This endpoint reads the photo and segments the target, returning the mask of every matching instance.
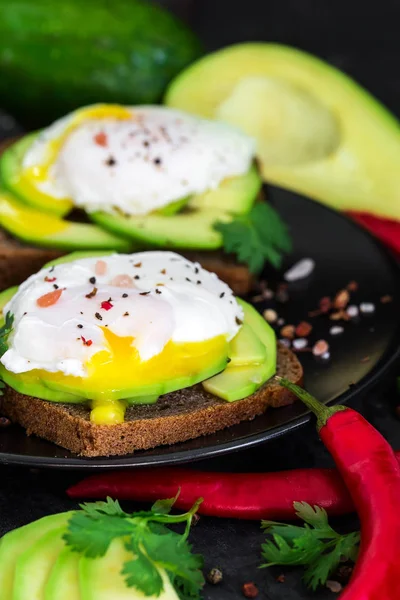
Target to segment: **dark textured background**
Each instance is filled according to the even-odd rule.
[[[199,34],[209,50],[237,41],[254,40],[267,40],[291,44],[312,52],[326,59],[353,76],[396,113],[400,115],[400,45],[398,31],[400,4],[398,0],[382,0],[378,2],[364,2],[353,0],[337,0],[333,2],[318,0],[247,0],[243,1],[221,0],[163,0],[162,4],[167,5],[187,20]],[[286,571],[278,568],[270,571],[258,570],[260,547],[263,537],[259,529],[259,524],[202,518],[192,534],[195,550],[205,555],[207,569],[218,564],[224,570],[224,583],[217,587],[207,586],[205,592],[206,600],[230,600],[242,598],[241,585],[247,581],[256,581],[260,589],[259,598],[274,600],[327,599],[335,597],[332,593],[324,589],[315,594],[308,593],[301,582],[301,574],[298,570]],[[31,471],[24,469],[1,467],[0,472],[0,533],[50,513],[65,510],[76,505],[66,499],[64,492],[67,485],[79,478],[79,474]],[[326,466],[332,463],[318,439],[312,424],[296,433],[248,452],[239,453],[198,466],[210,469],[249,470],[274,470],[298,467]],[[399,402],[395,384],[397,366],[378,387],[353,403],[387,438],[394,447],[400,448],[400,422],[396,419],[394,409]],[[0,136],[5,137],[14,131],[12,121],[0,117]],[[350,517],[338,521],[338,526],[350,530],[357,527],[357,519]],[[277,583],[276,576],[282,572],[286,573],[285,583]]]

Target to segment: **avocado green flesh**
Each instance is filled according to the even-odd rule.
[[[400,129],[398,120],[366,91],[346,75],[319,59],[297,49],[270,43],[246,43],[225,48],[199,60],[177,76],[168,89],[165,100],[167,105],[209,118],[219,118],[237,126],[256,138],[258,146],[257,151],[263,177],[266,181],[296,191],[340,209],[366,212],[393,219],[400,219],[400,192],[398,182],[398,158],[400,154]]]
[[[35,132],[25,136],[7,148],[2,154],[0,158],[0,179],[3,185],[19,199],[31,207],[62,217],[66,215],[72,208],[72,202],[68,200],[49,199],[38,196],[31,196],[26,194],[23,188],[20,184],[20,175],[23,167],[22,165],[24,156],[27,151],[39,134]]]
[[[146,596],[135,588],[128,588],[121,573],[122,565],[126,562],[132,560],[132,554],[127,551],[122,540],[117,537],[111,544],[105,556],[100,558],[93,559],[82,557],[79,564],[79,571],[81,600],[137,600],[146,598]],[[164,585],[164,589],[158,597],[158,600],[178,600],[178,596],[173,588],[167,575],[163,570],[159,569]],[[156,598],[153,596],[147,596],[147,598]]]
[[[227,368],[252,364],[259,364],[264,362],[267,357],[267,351],[265,346],[258,337],[250,326],[244,321],[238,333],[230,343],[230,350],[229,354],[230,362]]]
[[[181,211],[172,215],[153,213],[143,216],[131,216],[113,215],[103,212],[96,212],[89,214],[90,218],[100,226],[116,234],[128,237],[143,244],[157,247],[214,250],[222,246],[222,235],[214,229],[214,223],[231,221],[234,214],[245,214],[250,210],[261,187],[261,180],[256,167],[252,166],[245,175],[227,179],[216,189],[199,195],[192,196],[185,208]]]
[[[0,67],[1,71],[0,90],[2,106],[10,111],[24,126],[35,127],[42,126],[78,107],[100,101],[131,105],[155,103],[159,101],[167,85],[172,78],[201,54],[201,46],[196,36],[177,18],[161,7],[143,0],[98,0],[85,3],[85,9],[82,13],[82,0],[65,0],[61,3],[47,0],[35,0],[35,11],[30,0],[14,0],[9,3],[2,3],[0,27]],[[23,94],[15,94],[16,89],[24,90]]]
[[[276,339],[274,331],[255,309],[250,305],[238,298],[237,300],[241,305],[244,311],[244,322],[252,333],[261,341],[265,348],[266,356],[264,360],[259,364],[251,364],[235,366],[231,362],[224,371],[207,380],[202,382],[204,389],[209,392],[227,401],[232,402],[242,399],[252,394],[264,384],[269,379],[273,376],[276,370]],[[250,355],[255,345],[250,332],[246,330],[246,337],[243,342],[243,352],[245,353],[248,346]]]
[[[250,395],[274,374],[276,366],[276,341],[274,331],[251,305],[238,298],[244,312],[244,323],[229,347],[229,365],[227,356],[218,357],[214,365],[196,374],[160,382],[152,382],[147,385],[138,386],[131,389],[122,389],[104,390],[103,394],[106,399],[125,400],[128,405],[152,404],[162,395],[192,386],[201,382],[206,390],[228,401],[234,401]],[[62,380],[58,381],[46,380],[45,376],[39,379],[35,374],[18,375],[6,370],[0,362],[0,375],[6,384],[20,393],[48,401],[68,403],[82,403],[99,396],[98,390],[82,389],[78,377],[76,385]]]
[[[15,578],[15,569],[18,558],[41,538],[49,532],[56,530],[61,527],[65,526],[72,513],[63,513],[46,517],[27,525],[19,528],[4,535],[0,542],[0,587],[2,600],[15,600],[13,593],[13,589]],[[32,597],[28,594],[24,599]]]
[[[29,373],[24,375],[23,377],[9,371],[0,362],[0,378],[10,387],[21,394],[49,401],[56,402],[78,404],[84,402],[85,398],[80,395],[78,389],[73,393],[51,389],[34,377],[31,380]]]
[[[18,291],[18,286],[14,286],[12,287],[7,289],[0,292],[0,328],[4,323],[5,315],[3,314],[3,310],[6,305]]]
[[[65,527],[48,532],[18,557],[16,563],[13,596],[13,600],[45,600],[44,592],[47,581],[54,563],[65,546],[62,536],[65,531]]]
[[[44,600],[81,600],[79,581],[79,565],[80,555],[76,552],[71,551],[69,548],[64,548],[59,555],[52,568],[44,590]]]
[[[227,361],[227,356],[218,357],[215,364],[198,373],[161,382],[151,382],[146,385],[137,386],[130,389],[122,389],[104,390],[100,396],[106,399],[125,400],[130,404],[135,405],[135,397],[138,397],[138,404],[143,404],[145,396],[149,397],[150,403],[154,403],[154,397],[166,394],[174,391],[192,386],[220,372],[226,367]],[[64,381],[51,381],[43,378],[41,382],[46,388],[57,391],[72,394],[76,393],[89,400],[94,397],[99,398],[99,390],[79,389],[79,378],[76,386]]]
[[[59,217],[38,211],[20,203],[9,193],[0,190],[0,225],[11,234],[26,242],[45,247],[56,248],[68,250],[81,249],[111,249],[120,251],[129,250],[132,246],[127,240],[102,229],[91,224],[77,223],[70,221],[63,221]]]

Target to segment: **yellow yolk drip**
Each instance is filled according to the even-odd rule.
[[[10,196],[4,193],[0,195],[0,223],[7,226],[9,230],[22,237],[25,235],[30,236],[34,230],[36,236],[43,238],[49,235],[59,233],[71,226],[66,222],[54,215],[50,215],[19,204]]]
[[[112,118],[118,120],[126,120],[133,119],[132,113],[122,106],[116,105],[99,105],[94,107],[90,107],[82,110],[77,113],[59,137],[48,142],[46,160],[41,164],[26,168],[21,173],[18,183],[21,193],[29,197],[35,197],[43,202],[49,201],[53,202],[56,201],[73,204],[73,199],[67,198],[57,199],[43,192],[38,188],[38,184],[46,182],[50,177],[49,173],[50,169],[57,159],[63,145],[73,131],[84,122],[90,120]]]
[[[106,328],[102,328],[109,348],[97,352],[86,365],[87,377],[68,376],[59,372],[53,373],[42,370],[35,370],[19,376],[32,382],[32,378],[44,382],[53,382],[61,385],[65,389],[92,400],[91,420],[97,424],[121,423],[124,419],[125,405],[124,401],[118,400],[123,390],[125,399],[155,394],[153,390],[149,391],[147,385],[155,386],[172,381],[180,381],[177,389],[191,385],[191,379],[213,367],[227,357],[229,344],[223,335],[201,342],[180,343],[168,342],[161,353],[146,361],[142,361],[137,350],[132,344],[133,337],[119,337]],[[162,389],[157,395],[163,393]]]

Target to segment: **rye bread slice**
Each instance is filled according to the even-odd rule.
[[[147,449],[162,445],[169,445],[212,433],[246,420],[251,420],[264,412],[270,406],[275,408],[290,404],[294,401],[294,396],[271,379],[258,391],[245,399],[231,403],[224,401],[205,391],[200,384],[189,388],[165,395],[155,404],[128,408],[125,422],[117,425],[95,425],[90,420],[90,412],[85,406],[79,405],[52,403],[20,394],[8,387],[0,402],[0,409],[3,414],[26,429],[29,436],[33,434],[46,439],[79,455],[88,457],[122,455],[128,454],[140,449]],[[277,373],[300,385],[303,377],[302,366],[295,355],[288,349],[278,346],[278,356]]]
[[[66,251],[36,247],[18,241],[0,227],[0,290],[16,285],[38,270],[49,261],[69,253]],[[184,251],[176,250],[191,260],[197,261],[206,269],[215,273],[230,286],[234,293],[238,295],[245,295],[251,290],[254,280],[247,267],[237,263],[234,256],[225,254],[221,251],[208,252],[204,251]],[[0,142],[0,154],[14,142],[18,138],[14,138]]]

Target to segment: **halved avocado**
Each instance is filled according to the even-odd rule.
[[[367,92],[346,75],[318,58],[296,49],[275,44],[261,43],[246,43],[229,47],[204,57],[186,69],[170,84],[165,100],[167,105],[209,118],[217,118],[241,127],[245,132],[257,138],[262,174],[265,180],[306,195],[340,209],[366,212],[393,219],[400,219],[400,188],[398,181],[400,146],[400,130],[398,120]]]
[[[22,164],[24,155],[39,134],[38,131],[25,136],[7,148],[0,157],[0,179],[3,185],[25,203],[44,212],[57,215],[61,217],[67,214],[73,206],[72,200],[59,200],[41,192],[26,179],[23,175],[23,168]]]
[[[245,330],[244,346],[249,345],[248,353],[251,358],[255,342],[252,338],[251,333],[263,344],[266,354],[265,360],[257,364],[249,360],[249,364],[245,364],[242,360],[240,365],[231,364],[222,372],[207,380],[202,383],[205,390],[217,396],[230,402],[242,399],[254,393],[269,379],[273,376],[276,370],[276,339],[275,332],[270,326],[252,306],[238,298],[239,302],[244,310],[244,323],[249,328]],[[243,329],[238,333],[239,337]]]
[[[102,227],[113,232],[130,238],[138,242],[157,247],[213,250],[222,247],[222,235],[213,228],[216,222],[227,222],[232,220],[234,214],[245,214],[250,211],[261,187],[261,180],[257,168],[253,165],[245,175],[224,180],[217,189],[209,191],[203,194],[192,196],[182,211],[174,214],[164,214],[157,212],[142,216],[135,216],[113,215],[102,212],[95,212],[89,215],[91,219]]]
[[[129,241],[93,225],[66,221],[56,216],[35,210],[20,203],[10,194],[4,191],[0,191],[0,224],[5,230],[26,242],[35,244],[44,247],[72,250],[78,248],[85,249],[111,249],[120,251],[129,250],[132,245]]]

